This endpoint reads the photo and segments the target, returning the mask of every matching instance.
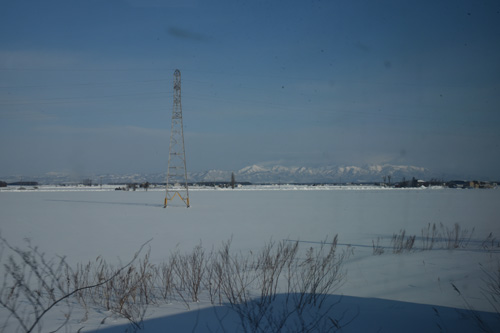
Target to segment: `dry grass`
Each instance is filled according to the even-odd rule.
[[[404,230],[399,230],[401,231],[397,234],[393,234],[393,236],[391,240],[392,250],[393,248],[393,253],[397,254],[405,252],[410,252],[413,248],[415,241],[415,235],[411,236],[406,236],[406,231]]]
[[[417,239],[416,235],[407,235],[406,230],[402,229],[398,233],[394,233],[390,241],[390,246],[382,246],[382,237],[378,237],[376,240],[372,240],[373,255],[380,255],[384,253],[386,248],[391,248],[393,253],[398,254],[419,250],[447,249],[451,250],[456,249],[461,249],[469,247],[474,231],[474,227],[472,230],[466,229],[462,229],[457,222],[451,228],[442,224],[429,223],[426,228],[422,228],[420,240],[422,245],[421,248],[416,247],[415,243]],[[497,247],[500,249],[500,243],[490,234],[482,244],[482,248],[491,250]]]
[[[12,247],[2,238],[0,244],[7,245],[12,254],[7,258],[7,269],[0,290],[0,304],[9,310],[13,319],[17,322],[19,331],[28,332],[41,328],[41,318],[59,301],[73,296],[83,308],[96,307],[110,311],[129,320],[134,330],[140,329],[147,307],[179,300],[189,309],[191,303],[200,301],[201,294],[214,305],[226,305],[238,315],[243,331],[305,331],[338,330],[342,324],[331,315],[334,304],[325,304],[326,299],[343,281],[342,264],[347,252],[338,252],[336,236],[330,241],[321,242],[317,247],[301,250],[298,242],[268,242],[259,252],[235,253],[231,252],[231,241],[224,242],[219,250],[206,251],[200,243],[189,253],[173,252],[164,263],[151,264],[149,250],[141,257],[137,254],[129,264],[117,268],[100,257],[85,264],[78,265],[73,270],[62,257],[57,261],[48,261],[33,246],[23,250]],[[65,317],[69,320],[71,313],[71,306],[69,302]],[[87,310],[83,320],[89,319]]]

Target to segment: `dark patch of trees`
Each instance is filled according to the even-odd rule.
[[[230,185],[233,190],[235,187],[235,180],[234,171],[231,176],[231,181]]]
[[[38,182],[30,181],[21,181],[19,182],[10,183],[7,185],[16,186],[38,186]]]

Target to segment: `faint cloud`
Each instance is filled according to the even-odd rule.
[[[194,7],[198,5],[198,1],[194,0],[127,0],[128,4],[133,7],[167,7],[171,8],[188,7]]]
[[[196,41],[204,41],[208,39],[209,38],[205,35],[195,32],[175,27],[169,27],[168,32],[171,36],[173,36],[177,38],[186,39]]]
[[[59,118],[54,115],[47,113],[43,111],[29,110],[6,110],[0,109],[0,119],[19,119],[27,121],[32,121],[36,122],[41,121],[55,120]],[[3,103],[0,103],[1,107]]]
[[[356,48],[361,51],[365,53],[367,53],[371,51],[371,47],[359,41],[358,41],[354,43],[355,48]]]
[[[168,136],[169,132],[163,129],[156,129],[134,126],[124,126],[102,127],[81,127],[67,126],[61,125],[63,126],[47,126],[39,127],[39,131],[49,132],[57,134],[71,134],[90,135],[88,136],[105,134],[114,135],[121,135],[136,136],[154,138],[159,138],[163,139]]]
[[[43,69],[49,67],[55,67],[59,68],[65,66],[73,65],[80,60],[78,57],[71,53],[65,52],[35,51],[27,50],[29,51],[17,50],[0,50],[0,69]]]

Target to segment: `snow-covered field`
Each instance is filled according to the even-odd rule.
[[[471,309],[475,310],[493,331],[500,331],[500,321],[485,293],[485,272],[496,273],[500,258],[498,242],[482,244],[491,232],[495,238],[500,236],[498,207],[500,190],[414,189],[389,189],[370,187],[251,186],[233,190],[190,189],[191,207],[187,210],[180,200],[163,210],[164,191],[160,189],[129,191],[116,191],[110,186],[83,188],[41,186],[35,190],[4,189],[0,191],[0,233],[12,246],[25,247],[27,238],[49,257],[63,254],[71,265],[91,261],[100,256],[117,265],[128,261],[141,246],[150,239],[151,263],[163,263],[173,251],[190,251],[201,242],[204,249],[218,248],[225,241],[232,239],[232,251],[259,251],[268,241],[299,240],[301,247],[308,248],[338,234],[340,249],[348,251],[349,255],[343,266],[345,274],[344,282],[334,293],[343,296],[333,309],[332,316],[352,319],[342,332],[372,331],[389,332],[455,331],[470,332],[479,330]],[[149,307],[143,325],[146,332],[167,331],[222,330],[208,301],[202,299],[188,310],[181,301]],[[462,230],[469,230],[467,247],[451,250],[436,248],[422,252],[421,232],[430,223],[452,228],[457,222]],[[88,331],[99,329],[106,332],[121,332],[128,328],[126,319],[113,317],[102,322],[110,314],[99,308],[92,308],[88,320],[82,321],[82,310],[76,306],[65,329],[70,332],[79,330]],[[407,235],[416,235],[414,250],[409,253],[392,254],[391,237],[404,229]],[[56,328],[62,314],[56,307],[45,317],[43,331]],[[237,320],[230,314],[223,322],[226,331],[232,331]],[[374,256],[372,244],[378,240],[385,252]],[[2,324],[8,313],[2,308],[1,313]],[[14,331],[12,317],[6,331]]]

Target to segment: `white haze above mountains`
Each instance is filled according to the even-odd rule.
[[[278,182],[285,183],[332,183],[355,182],[382,182],[384,176],[391,176],[392,181],[399,181],[404,177],[407,179],[412,177],[421,178],[426,178],[431,175],[430,171],[422,167],[408,166],[380,165],[373,165],[364,167],[350,166],[339,166],[312,168],[313,167],[294,167],[276,166],[266,167],[258,165],[253,165],[241,169],[235,172],[236,181],[258,183]],[[192,174],[191,176],[198,181],[221,181],[231,179],[231,171],[211,170],[209,171]]]
[[[442,175],[434,173],[425,168],[415,166],[387,165],[348,166],[306,167],[290,167],[277,165],[273,166],[254,165],[248,166],[236,171],[226,170],[213,170],[198,172],[188,172],[188,182],[229,182],[233,171],[237,182],[265,183],[336,183],[381,182],[390,175],[392,183],[405,179],[409,181],[413,177],[424,180],[437,179],[449,180],[454,179],[466,179],[467,175]],[[126,183],[137,182],[164,183],[166,176],[165,172],[159,173],[113,174],[77,175],[78,174],[52,172],[38,177],[22,177],[18,175],[0,178],[0,179],[8,182],[23,181],[37,181],[41,184],[55,184],[80,182],[84,179],[91,179],[94,184],[105,183]]]

